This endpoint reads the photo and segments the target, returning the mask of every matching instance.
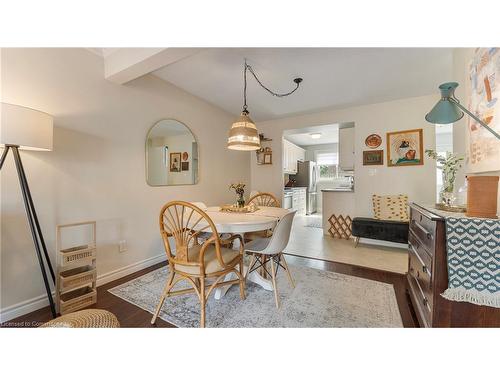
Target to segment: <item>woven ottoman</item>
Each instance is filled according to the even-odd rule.
[[[40,326],[42,328],[119,328],[120,325],[115,315],[105,310],[99,309],[88,309],[67,314],[52,320]]]
[[[356,247],[359,242],[359,238],[366,238],[406,244],[408,243],[409,223],[400,221],[383,220],[370,218],[356,217],[352,220],[352,235],[356,237]]]

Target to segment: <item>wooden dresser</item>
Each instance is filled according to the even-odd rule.
[[[500,309],[472,304],[465,302],[455,302],[444,299],[441,295],[448,286],[445,219],[412,202],[410,210],[409,249],[408,286],[408,292],[421,327],[500,327]]]

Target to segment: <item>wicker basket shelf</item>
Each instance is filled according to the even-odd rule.
[[[65,292],[70,290],[84,286],[91,283],[95,280],[96,276],[96,270],[89,265],[80,267],[60,272],[59,277],[60,278],[59,283],[61,292]]]
[[[92,261],[96,255],[96,249],[94,245],[84,245],[61,250],[60,249],[61,257],[61,264],[64,268],[64,266],[68,266],[79,263]]]
[[[96,221],[88,221],[79,223],[60,225],[57,226],[56,233],[58,256],[58,274],[56,280],[56,301],[58,310],[61,315],[75,311],[94,304],[97,302],[97,289],[96,258],[97,253],[96,244]],[[62,238],[62,229],[79,227],[81,226],[91,226],[92,232],[91,237],[87,244],[68,248],[61,248]]]
[[[75,311],[91,305],[96,303],[97,299],[97,290],[88,286],[83,288],[77,289],[60,295],[60,311],[61,315]]]

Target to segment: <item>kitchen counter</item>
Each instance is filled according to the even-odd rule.
[[[354,217],[355,203],[355,197],[354,190],[347,188],[336,188],[332,189],[321,189],[322,193],[323,231],[325,235],[329,235],[328,231],[330,227],[328,220],[332,215],[340,215]]]
[[[348,188],[333,188],[329,189],[322,189],[321,192],[354,192],[354,189]]]

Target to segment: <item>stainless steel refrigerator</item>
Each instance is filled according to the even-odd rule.
[[[312,161],[308,161],[300,162],[299,160],[297,168],[297,174],[295,175],[296,183],[297,187],[307,187],[306,198],[306,214],[309,215],[317,211],[317,182],[319,174],[318,169],[316,162]]]

